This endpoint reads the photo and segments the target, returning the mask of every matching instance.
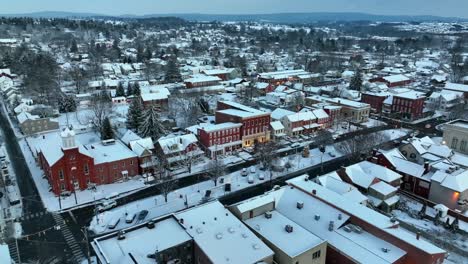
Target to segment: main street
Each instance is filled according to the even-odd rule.
[[[0,125],[8,154],[17,179],[16,180],[19,187],[22,199],[23,217],[15,220],[21,223],[23,231],[23,236],[17,240],[18,248],[16,248],[15,240],[12,239],[9,243],[11,253],[13,259],[18,262],[23,262],[27,260],[47,260],[54,256],[59,259],[70,259],[71,255],[61,231],[56,228],[57,224],[51,213],[47,212],[44,207],[29,171],[14,132],[6,116],[5,109],[2,102],[0,109]]]

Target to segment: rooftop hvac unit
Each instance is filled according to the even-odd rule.
[[[272,213],[270,212],[265,212],[265,218],[270,219],[272,218]]]
[[[331,231],[333,231],[334,227],[334,221],[330,221],[329,224],[328,230]]]
[[[338,214],[338,220],[342,220],[342,214],[340,214],[342,213]]]
[[[290,225],[286,225],[285,228],[286,232],[291,233],[293,232],[293,227]]]
[[[118,240],[122,240],[125,239],[125,231],[119,231],[118,236]]]
[[[297,207],[298,209],[302,209],[304,206],[304,202],[300,201],[297,202]]]
[[[114,139],[110,139],[106,140],[102,140],[102,145],[106,146],[110,145],[114,145],[116,143]]]
[[[342,229],[345,229],[343,230],[349,233],[352,232],[352,228],[350,226],[346,226]]]
[[[388,253],[389,251],[389,249],[387,248],[382,248],[382,250],[384,253]]]

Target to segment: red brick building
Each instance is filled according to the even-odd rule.
[[[380,77],[371,79],[370,82],[379,82],[384,83],[389,87],[393,87],[404,86],[409,84],[413,81],[412,80],[404,75],[392,75],[390,76]]]
[[[401,117],[412,120],[417,119],[423,117],[424,103],[426,98],[424,93],[417,92],[413,91],[408,91],[410,92],[401,93],[393,96],[393,100],[391,109],[392,113],[398,113]]]
[[[380,113],[382,112],[384,100],[390,96],[390,94],[385,92],[376,93],[370,92],[363,92],[361,96],[361,102],[366,103],[370,105],[372,110],[376,113]]]
[[[223,155],[227,153],[231,152],[242,147],[241,132],[242,123],[234,123],[228,122],[215,125],[211,125],[207,127],[199,128],[197,131],[200,143],[203,147],[209,156],[213,158],[217,155]]]
[[[96,185],[107,184],[132,177],[138,174],[138,160],[136,155],[123,144],[112,140],[86,145],[76,144],[74,132],[66,128],[57,138],[56,133],[51,133],[43,136],[37,143],[36,149],[38,161],[46,176],[52,188],[52,191],[57,195],[65,191],[83,190],[89,187],[91,183]]]
[[[220,81],[222,81],[222,79],[216,76],[198,75],[196,75],[191,78],[187,79],[184,81],[186,86],[186,88],[197,88],[215,86],[220,85]]]
[[[230,122],[242,124],[240,131],[240,135],[243,147],[248,147],[253,145],[257,142],[266,142],[270,140],[270,132],[269,128],[271,120],[270,113],[265,112],[233,102],[227,101],[219,101],[217,105],[216,120],[217,124]]]

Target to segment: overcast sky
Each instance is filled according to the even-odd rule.
[[[464,17],[468,19],[468,0],[0,0],[0,13],[26,13],[40,11],[55,11],[88,12],[112,15],[131,14],[141,15],[146,14],[185,13],[232,14],[245,14],[291,12],[360,12],[390,15],[430,15]]]

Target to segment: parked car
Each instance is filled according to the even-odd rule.
[[[243,176],[247,176],[248,174],[248,172],[246,168],[243,168],[241,172],[242,177]]]
[[[116,218],[113,218],[108,224],[108,228],[111,229],[115,229],[117,225],[118,225],[120,221],[120,217]]]
[[[251,175],[249,175],[247,179],[247,180],[249,184],[253,184],[254,182],[254,177]]]
[[[139,212],[138,216],[138,220],[140,221],[144,219],[145,219],[148,214],[148,211],[147,210],[143,210]]]
[[[96,208],[99,210],[97,211],[102,212],[108,210],[116,206],[117,206],[117,204],[115,200],[106,200]]]
[[[259,180],[264,180],[265,178],[265,177],[264,173],[260,173],[258,177],[259,177]]]
[[[125,222],[128,223],[132,223],[136,217],[136,213],[128,213],[125,219]]]

